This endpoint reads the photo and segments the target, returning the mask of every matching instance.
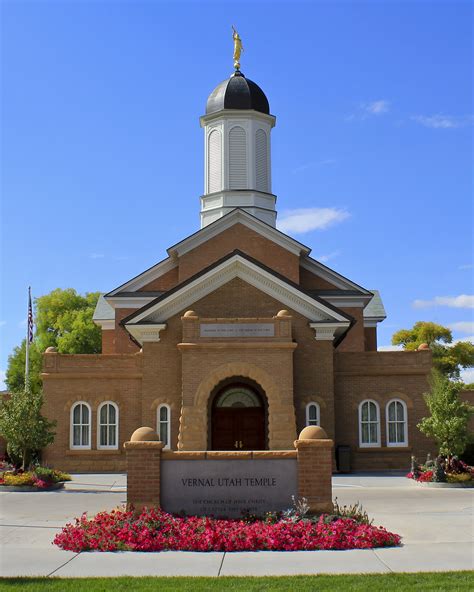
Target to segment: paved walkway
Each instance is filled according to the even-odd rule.
[[[333,477],[333,492],[341,505],[360,501],[375,523],[403,536],[403,548],[341,551],[201,553],[183,552],[141,553],[129,552],[107,553],[76,553],[59,550],[51,544],[52,539],[64,524],[86,510],[91,514],[118,506],[125,501],[125,474],[99,474],[94,475],[75,475],[64,491],[35,493],[0,493],[0,571],[3,576],[35,575],[74,576],[167,575],[217,576],[222,575],[284,575],[330,573],[371,573],[462,570],[474,569],[474,491],[466,489],[434,489],[422,488],[399,476],[357,474]]]

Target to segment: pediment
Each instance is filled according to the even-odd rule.
[[[345,331],[353,318],[329,304],[302,291],[296,286],[244,254],[240,252],[234,252],[201,273],[197,275],[145,306],[122,321],[123,325],[129,330],[135,325],[162,325],[171,317],[191,307],[194,303],[208,295],[235,278],[239,278],[282,303],[284,307],[290,308],[308,319],[309,323],[328,323],[335,324]]]

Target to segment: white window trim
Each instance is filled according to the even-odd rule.
[[[160,404],[157,409],[157,432],[159,436],[161,432],[160,428],[161,426],[160,415],[160,411],[163,407],[167,409],[168,413],[167,419],[168,429],[167,434],[168,432],[168,442],[164,443],[164,449],[170,449],[171,435],[171,407],[167,404]]]
[[[115,402],[111,401],[103,401],[99,406],[97,412],[97,449],[104,450],[118,450],[119,446],[119,407]],[[100,429],[102,424],[100,422],[100,413],[103,406],[111,405],[115,408],[116,414],[116,445],[100,445]],[[106,424],[107,426],[110,424]]]
[[[317,402],[313,401],[310,402],[306,404],[306,426],[315,425],[320,426],[320,406]],[[317,424],[310,424],[309,411],[311,405],[312,405],[316,406],[317,412]]]
[[[408,412],[406,402],[399,398],[394,398],[387,402],[386,409],[386,441],[387,447],[408,447]],[[404,430],[405,438],[403,442],[389,443],[389,423],[402,423],[397,421],[393,422],[389,422],[389,405],[394,402],[398,402],[401,403],[404,411]]]
[[[83,401],[77,401],[71,406],[70,413],[70,449],[79,450],[90,450],[92,442],[91,443],[92,427],[92,415],[91,406],[87,402]],[[88,408],[89,412],[89,431],[88,435],[89,445],[74,445],[74,434],[73,413],[75,408],[80,405],[84,405]]]
[[[358,427],[359,435],[359,448],[367,448],[371,447],[373,448],[377,448],[381,447],[381,436],[380,415],[380,411],[379,404],[375,400],[371,399],[365,399],[359,404],[358,413],[359,423]],[[376,407],[377,421],[377,442],[373,443],[362,443],[362,406],[366,403],[374,403]]]

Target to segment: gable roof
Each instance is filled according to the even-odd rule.
[[[307,270],[333,284],[337,288],[341,290],[350,290],[359,292],[361,294],[372,296],[372,292],[366,289],[330,268],[309,256],[301,257],[300,266]]]
[[[134,292],[178,266],[177,260],[167,257],[123,284],[105,294],[105,298],[116,295],[120,292]]]
[[[373,297],[370,301],[365,308],[363,312],[364,319],[379,319],[380,321],[386,318],[386,313],[380,294],[378,290],[371,290]]]
[[[143,324],[161,324],[170,317],[184,310],[198,300],[214,291],[234,278],[238,277],[314,322],[329,322],[340,326],[341,331],[345,331],[353,320],[351,316],[319,298],[303,290],[296,284],[240,251],[236,250],[206,268],[122,320],[121,324],[128,328],[134,325]]]
[[[239,223],[253,230],[271,241],[298,256],[301,254],[307,255],[311,252],[310,248],[289,236],[272,226],[264,222],[240,208],[235,208],[230,212],[167,249],[169,256],[180,256],[189,251],[195,248],[236,224]]]

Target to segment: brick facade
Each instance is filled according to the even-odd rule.
[[[103,330],[103,355],[74,355],[44,354],[45,415],[58,421],[55,443],[45,450],[45,461],[71,471],[105,471],[124,470],[126,466],[123,445],[137,427],[146,426],[158,430],[157,416],[160,405],[166,405],[170,416],[170,446],[173,451],[209,450],[210,404],[212,394],[221,382],[232,378],[249,380],[264,392],[266,407],[266,447],[275,450],[287,450],[306,424],[307,403],[319,405],[320,422],[335,445],[350,445],[354,469],[408,468],[411,453],[422,457],[435,448],[415,427],[426,412],[422,395],[427,389],[427,379],[431,366],[431,352],[376,352],[376,328],[364,328],[363,309],[359,306],[339,308],[352,320],[350,329],[337,347],[331,339],[319,338],[306,316],[278,298],[239,277],[235,277],[165,319],[166,327],[159,332],[159,340],[144,341],[140,349],[121,321],[138,310],[129,306],[115,307],[115,329]],[[292,290],[299,284],[303,290],[332,290],[336,287],[301,266],[299,257],[267,238],[241,224],[236,224],[176,259],[176,266],[141,287],[139,294],[174,290],[221,257],[238,249],[277,273],[280,282],[287,281]],[[200,322],[274,324],[275,332],[271,337],[202,339],[199,333]],[[408,444],[403,447],[387,447],[386,404],[393,399],[404,401],[408,414]],[[359,445],[359,404],[368,398],[379,405],[380,446],[365,448]],[[98,410],[104,401],[115,402],[119,411],[118,441],[115,449],[100,450],[98,446]],[[71,449],[71,408],[81,400],[90,406],[92,423],[90,449]],[[277,317],[282,308],[286,310],[285,317]],[[191,307],[194,313],[183,316]]]

